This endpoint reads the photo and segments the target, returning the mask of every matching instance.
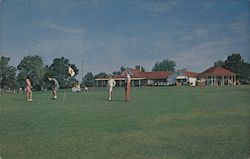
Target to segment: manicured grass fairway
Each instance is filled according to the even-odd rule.
[[[92,89],[87,93],[73,93],[69,91],[66,94],[65,104],[62,106],[63,91],[59,91],[59,99],[56,101],[47,101],[50,92],[34,92],[34,101],[30,103],[26,102],[24,94],[1,94],[1,145],[0,158],[5,159],[116,159],[201,159],[205,158],[214,159],[247,159],[249,155],[249,116],[250,104],[249,94],[250,87],[246,86],[237,86],[233,87],[188,87],[132,88],[132,102],[123,102],[123,89],[119,88],[115,88],[113,96],[114,101],[106,102],[107,93],[105,89]]]

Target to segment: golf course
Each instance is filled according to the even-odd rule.
[[[89,92],[82,92],[74,93],[69,90],[59,90],[57,100],[50,99],[51,91],[33,91],[33,101],[27,103],[25,93],[2,93],[0,98],[1,102],[0,143],[0,158],[3,159],[248,159],[250,146],[249,142],[250,106],[250,86],[221,86],[188,87],[190,86],[176,87],[133,87],[131,91],[131,101],[124,103],[124,88],[114,87],[112,101],[107,101],[108,93],[106,88],[89,88]]]

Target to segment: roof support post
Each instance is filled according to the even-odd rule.
[[[222,80],[222,84],[224,87],[224,76],[223,74]]]
[[[234,75],[234,85],[236,85],[236,75]]]
[[[213,85],[213,75],[211,75],[211,85]]]

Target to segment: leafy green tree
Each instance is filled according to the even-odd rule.
[[[244,63],[244,60],[242,59],[240,54],[233,54],[228,56],[226,61],[225,62],[225,67],[236,73],[239,73],[240,72],[242,67]]]
[[[0,61],[0,84],[1,88],[5,88],[6,87],[12,89],[14,89],[16,86],[16,69],[14,66],[10,66],[9,63],[8,65],[10,58],[8,57],[1,56]]]
[[[215,66],[225,67],[225,61],[219,60],[215,62],[214,65]]]
[[[111,72],[113,73],[111,74],[116,76],[121,74],[121,72],[119,71],[118,71]]]
[[[141,67],[141,72],[145,72],[145,68],[143,67]]]
[[[25,57],[24,57],[18,65],[17,67],[19,71],[17,78],[18,81],[21,86],[24,87],[25,85],[25,80],[27,76],[30,76],[33,87],[33,88],[37,89],[41,89],[42,84],[43,85],[44,69],[44,64],[42,58],[42,57],[36,55],[32,56],[30,55]]]
[[[120,70],[121,73],[125,71],[126,69],[123,65],[122,67],[121,65]]]
[[[109,76],[104,72],[101,72],[97,74],[97,76],[96,74],[94,78],[96,79],[97,78],[105,78]]]
[[[75,65],[70,63],[69,64],[69,60],[63,57],[59,58],[56,58],[54,59],[52,64],[49,67],[47,71],[48,71],[46,75],[47,77],[45,78],[52,77],[57,79],[59,83],[62,88],[70,87],[72,82],[75,81],[75,77],[70,78],[70,76],[68,72],[68,68],[69,66],[75,71],[75,75],[77,75],[79,71]]]
[[[250,84],[250,63],[244,63],[243,71],[241,71],[245,73],[242,75],[241,74],[242,79],[241,80],[242,84]]]
[[[225,62],[225,68],[229,69],[230,70],[235,73],[239,74],[239,78],[242,83],[248,83],[250,79],[250,66],[249,66],[250,64],[245,62],[244,61],[239,53],[235,53],[233,54],[228,56],[226,61]]]
[[[121,66],[120,69],[121,70],[115,71],[111,74],[116,75],[121,75],[122,73],[123,72],[127,69],[123,66]]]
[[[175,67],[176,65],[174,61],[166,59],[165,59],[161,62],[157,61],[154,66],[152,70],[153,71],[170,71],[174,72],[175,71]]]
[[[88,87],[93,87],[95,85],[94,76],[92,72],[87,72],[89,73],[85,74],[82,80],[82,84]]]
[[[51,83],[48,79],[48,77],[52,77],[50,75],[49,66],[47,65],[46,64],[44,68],[45,74],[43,78],[44,84],[44,88],[50,88],[51,87]]]

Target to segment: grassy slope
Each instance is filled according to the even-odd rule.
[[[123,89],[117,88],[114,90],[113,101],[109,102],[106,101],[107,92],[103,89],[94,89],[87,93],[75,93],[67,92],[65,104],[62,105],[63,92],[59,92],[59,99],[56,101],[47,101],[49,92],[34,92],[34,101],[31,103],[27,103],[23,94],[2,94],[1,99],[1,149],[0,156],[4,159],[31,159],[54,158],[59,159],[78,158],[123,159],[151,159],[172,158],[170,159],[195,158],[247,158],[249,147],[249,87],[186,87],[178,88],[174,87],[152,88],[132,88],[132,101],[127,103],[123,101]]]

